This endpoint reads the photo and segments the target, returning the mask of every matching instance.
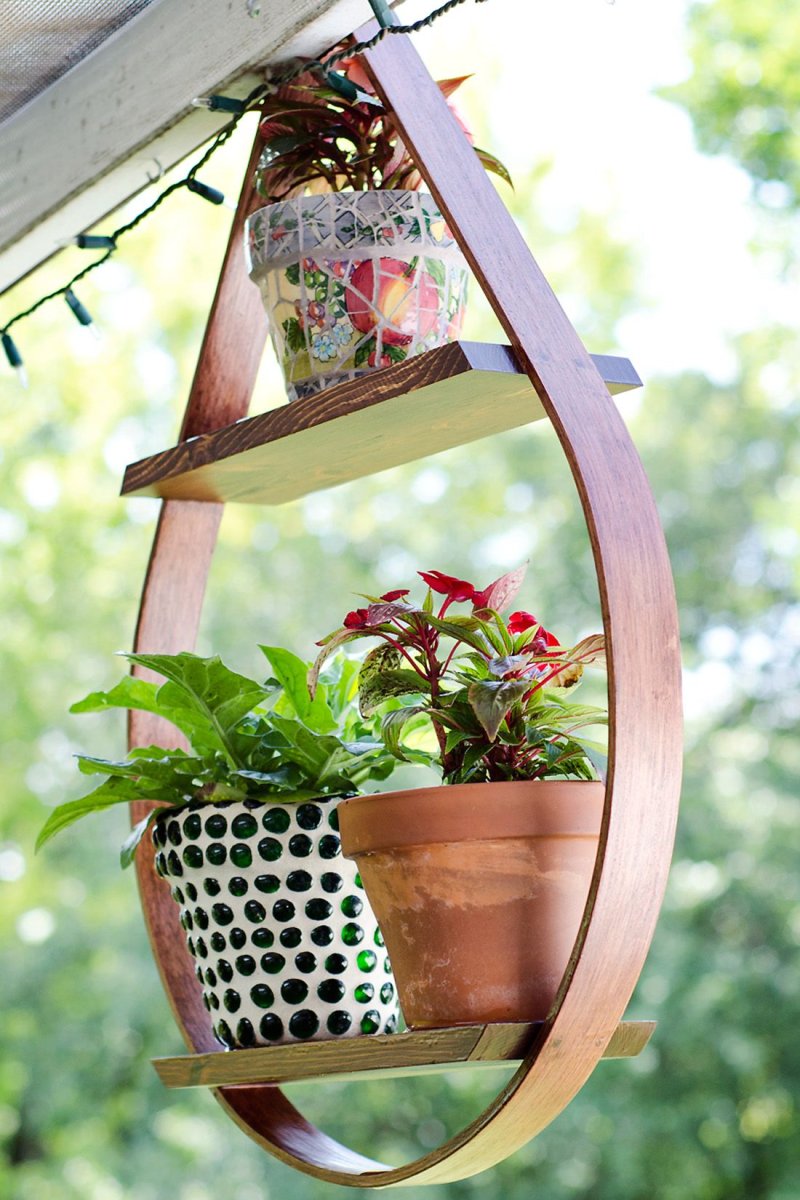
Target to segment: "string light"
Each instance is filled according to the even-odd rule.
[[[115,241],[112,236],[81,233],[71,240],[74,245],[81,249],[115,249]]]
[[[64,299],[79,323],[83,326],[90,326],[94,323],[91,315],[83,304],[74,293],[70,287],[64,292]]]
[[[206,97],[197,97],[192,100],[192,106],[200,108],[204,108],[212,112],[225,112],[237,115],[243,114],[246,110],[246,101],[226,96],[214,94]]]
[[[61,245],[74,245],[82,249],[103,251],[101,256],[77,273],[63,286],[43,296],[27,308],[17,313],[0,328],[0,338],[7,360],[23,385],[27,387],[27,375],[21,354],[9,332],[12,326],[30,316],[51,299],[62,295],[80,324],[94,327],[91,316],[72,290],[73,285],[106,262],[117,251],[119,239],[136,228],[147,218],[173,193],[184,188],[214,204],[236,207],[221,191],[197,180],[196,174],[232,135],[244,115],[259,105],[264,98],[308,71],[317,70],[335,90],[352,102],[381,103],[360,90],[344,75],[333,70],[337,64],[374,47],[388,34],[415,34],[467,0],[448,0],[426,16],[410,24],[391,24],[392,14],[384,0],[368,0],[380,25],[378,32],[370,38],[324,56],[322,60],[299,61],[286,71],[255,88],[242,100],[215,94],[193,100],[194,105],[215,112],[229,113],[233,119],[216,136],[185,177],[170,184],[137,216],[108,235],[81,233]],[[248,0],[248,11],[255,16],[259,10],[256,0]]]
[[[11,368],[15,370],[20,384],[27,389],[28,381],[27,374],[22,357],[16,344],[9,333],[3,332],[0,339],[8,361]]]
[[[227,201],[223,192],[200,181],[193,177],[187,179],[186,185],[189,191],[199,196],[214,205],[224,205],[235,210],[235,206],[229,201]]]

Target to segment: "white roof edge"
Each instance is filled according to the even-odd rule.
[[[156,0],[94,51],[0,126],[0,294],[56,251],[60,242],[89,227],[147,185],[160,165],[165,171],[207,140],[229,118],[190,107],[192,97],[222,90],[242,96],[259,80],[262,65],[300,55],[316,55],[363,23],[370,16],[366,0],[263,0],[261,16],[249,18],[244,0]]]

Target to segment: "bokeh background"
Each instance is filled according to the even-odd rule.
[[[660,1020],[654,1042],[637,1061],[602,1064],[577,1100],[543,1136],[491,1173],[424,1194],[572,1200],[795,1200],[800,1192],[798,769],[800,765],[800,490],[798,284],[800,257],[800,22],[783,0],[709,0],[705,3],[571,0],[560,5],[497,0],[459,9],[418,42],[437,77],[475,72],[459,95],[477,140],[506,160],[517,185],[506,201],[590,350],[630,355],[647,386],[619,402],[654,486],[674,565],[684,639],[687,749],[683,806],[673,872],[657,937],[630,1011]],[[49,807],[81,792],[74,752],[122,753],[123,717],[69,717],[68,704],[121,673],[113,652],[130,647],[157,503],[117,498],[123,466],[174,441],[228,229],[226,212],[179,193],[79,292],[103,333],[96,343],[56,301],[16,330],[32,379],[27,393],[3,373],[0,644],[3,784],[0,794],[0,1146],[0,1196],[21,1200],[316,1200],[334,1190],[286,1169],[244,1138],[205,1092],[165,1092],[147,1060],[182,1050],[146,944],[133,878],[116,867],[125,814],[91,818],[34,858],[32,841]],[[483,583],[529,557],[524,604],[565,637],[598,627],[596,582],[574,487],[552,431],[538,427],[499,437],[275,510],[230,508],[213,568],[199,645],[244,670],[261,670],[256,642],[282,643],[310,656],[314,639],[338,623],[354,592],[407,585],[415,570],[436,567]],[[296,1100],[329,1130],[389,1161],[426,1150],[477,1112],[503,1076],[481,1074],[295,1089]],[[80,253],[72,249],[0,302],[4,317],[65,279]],[[237,192],[252,126],[216,159],[208,181]],[[497,340],[498,327],[475,289],[467,336]],[[255,402],[261,409],[281,402],[276,365],[267,357]]]

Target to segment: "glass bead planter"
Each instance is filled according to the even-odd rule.
[[[466,263],[432,196],[414,191],[379,191],[328,193],[283,201],[256,211],[247,221],[246,244],[249,275],[259,287],[269,317],[272,340],[283,369],[289,400],[311,395],[337,383],[350,380],[457,339],[463,319],[468,273]]]
[[[398,1018],[396,990],[383,940],[354,865],[341,857],[335,800],[323,799],[298,804],[240,803],[190,805],[159,817],[153,828],[157,872],[170,883],[172,896],[180,906],[182,924],[217,1039],[228,1048],[328,1039],[395,1031]]]

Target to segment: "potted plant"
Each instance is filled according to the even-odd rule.
[[[322,81],[310,71],[266,99],[261,131],[266,143],[256,174],[256,187],[269,203],[249,217],[247,224],[248,269],[260,288],[270,320],[271,336],[284,372],[289,400],[308,395],[334,384],[395,363],[456,338],[461,330],[467,285],[467,266],[432,196],[418,190],[423,181],[399,137],[392,115],[377,100],[371,83],[354,58],[342,63],[352,100],[328,82],[343,80],[338,74]],[[476,150],[484,164],[510,181],[506,170],[492,155]],[[449,96],[464,79],[441,81],[442,92]]]
[[[122,865],[128,865],[147,830],[152,830],[157,872],[170,884],[217,1038],[228,1048],[394,1031],[397,1023],[397,1000],[386,949],[353,863],[341,859],[335,800],[356,792],[366,781],[386,779],[395,761],[355,709],[356,665],[343,660],[310,700],[305,682],[308,665],[284,649],[262,646],[273,674],[262,684],[229,670],[220,660],[188,654],[127,654],[131,662],[165,677],[163,685],[126,675],[111,691],[94,693],[72,707],[75,712],[97,712],[113,707],[150,711],[173,723],[189,740],[191,752],[154,746],[133,750],[121,763],[80,755],[83,773],[107,777],[93,792],[55,809],[39,834],[37,849],[59,831],[88,813],[136,800],[154,801],[157,805],[133,831],[122,848]]]
[[[519,610],[503,616],[513,602],[525,573],[521,568],[482,588],[437,571],[420,572],[429,589],[421,606],[410,602],[407,589],[392,591],[347,614],[342,627],[326,638],[308,682],[313,695],[319,668],[337,646],[366,637],[380,641],[364,658],[359,677],[361,712],[366,718],[381,710],[385,744],[398,758],[437,765],[446,786],[348,799],[339,806],[344,853],[354,857],[385,935],[395,974],[404,1016],[410,1027],[544,1019],[553,1002],[578,933],[594,866],[604,801],[602,746],[584,737],[585,728],[607,723],[605,709],[575,703],[570,696],[586,665],[604,660],[603,638],[594,635],[567,649],[530,613]],[[420,733],[432,730],[435,749],[427,749]]]

